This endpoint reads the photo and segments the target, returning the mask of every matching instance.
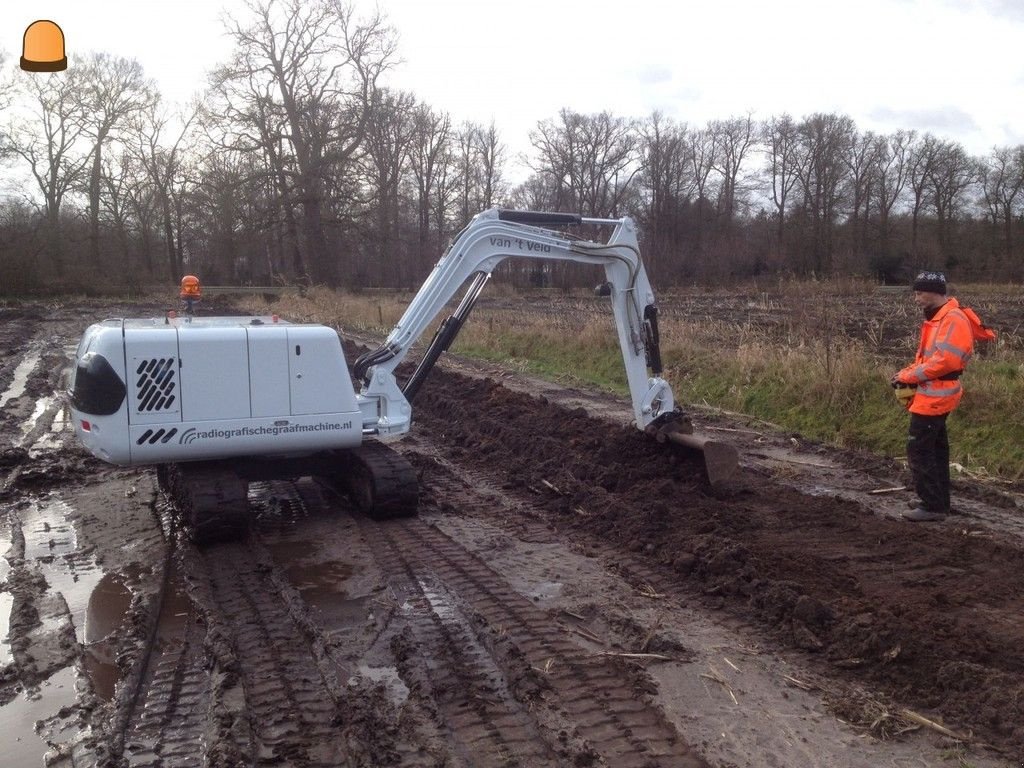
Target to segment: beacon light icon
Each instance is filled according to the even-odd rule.
[[[26,30],[23,39],[23,53],[20,60],[20,69],[31,72],[57,72],[67,69],[67,59],[65,53],[65,44],[63,31],[55,22],[48,20],[38,20],[31,23]]]

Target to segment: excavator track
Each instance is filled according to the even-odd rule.
[[[248,483],[237,474],[222,463],[206,462],[196,463],[163,465],[158,469],[158,480],[161,486],[173,499],[183,525],[197,544],[202,545],[240,538],[247,531],[250,519],[248,499]]]
[[[386,445],[375,441],[363,443],[359,448],[347,452],[337,479],[360,510],[371,518],[379,520],[416,516],[418,506],[418,483],[416,471],[407,459]]]

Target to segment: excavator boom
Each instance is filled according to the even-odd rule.
[[[477,215],[449,246],[382,346],[357,360],[353,371],[362,384],[359,399],[378,403],[377,424],[365,423],[364,428],[379,434],[401,433],[409,429],[412,408],[410,402],[438,355],[451,343],[494,269],[508,257],[582,263],[603,268],[637,427],[642,429],[674,409],[673,393],[662,373],[655,300],[638,248],[635,226],[630,218],[598,219],[569,214],[492,209]],[[470,284],[459,308],[441,324],[419,367],[404,388],[399,388],[394,372],[413,344],[465,283]],[[574,237],[549,226],[585,224],[612,230],[604,243]]]

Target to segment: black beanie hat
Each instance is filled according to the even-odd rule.
[[[947,291],[946,277],[943,272],[925,271],[918,274],[913,283],[913,290],[918,291],[927,292],[945,295]]]

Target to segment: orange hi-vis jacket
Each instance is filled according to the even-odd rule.
[[[971,323],[955,298],[950,298],[937,312],[932,319],[924,322],[921,329],[921,339],[914,363],[899,371],[896,377],[901,383],[918,385],[908,411],[921,415],[934,416],[949,413],[957,407],[962,395],[962,388],[957,374],[961,373],[974,352],[974,334]]]

